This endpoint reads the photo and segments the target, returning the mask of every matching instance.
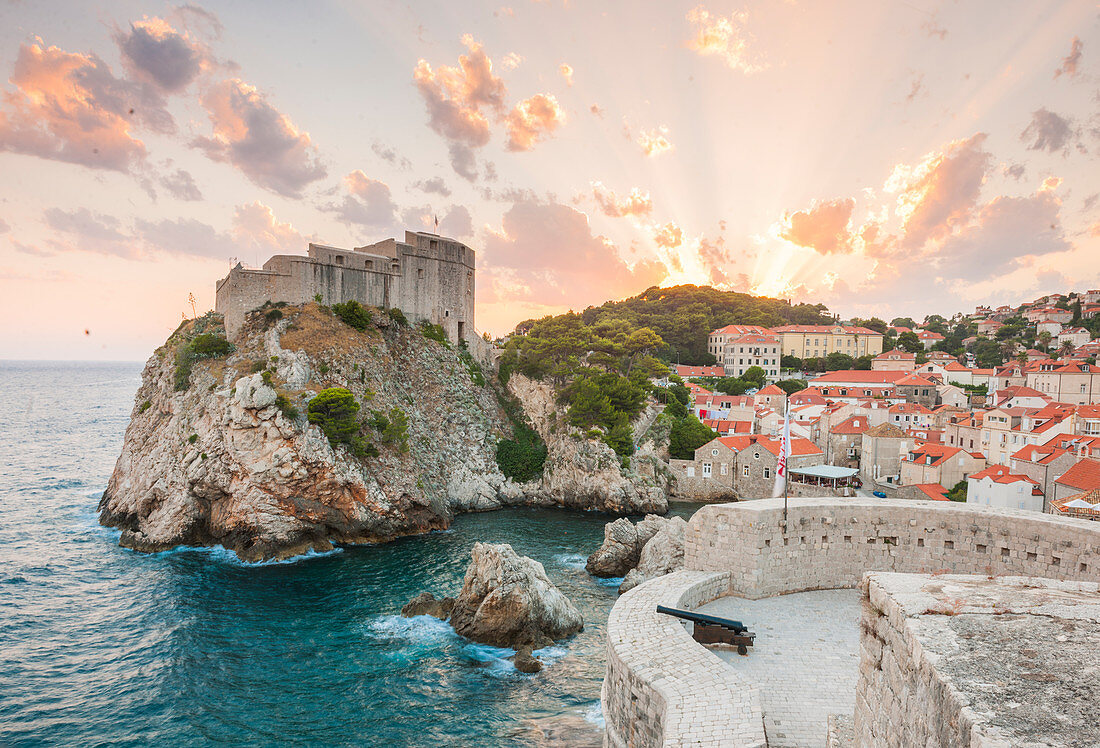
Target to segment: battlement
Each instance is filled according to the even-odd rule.
[[[474,325],[475,251],[456,240],[425,232],[405,231],[404,242],[391,238],[350,250],[318,243],[309,243],[306,255],[274,255],[258,270],[236,265],[216,286],[216,310],[224,315],[227,334],[232,339],[238,334],[248,313],[268,302],[305,303],[319,296],[325,305],[355,300],[367,306],[399,309],[413,322],[425,321],[442,326],[451,340],[472,340],[477,336]]]

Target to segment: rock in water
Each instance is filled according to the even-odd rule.
[[[542,670],[542,662],[532,654],[532,649],[529,645],[521,647],[517,653],[513,658],[513,663],[517,670],[524,673],[536,673]]]
[[[446,621],[450,616],[454,606],[454,598],[448,597],[437,599],[431,593],[425,592],[415,597],[402,608],[401,613],[403,617],[412,617],[420,615],[428,615]]]
[[[623,593],[644,582],[683,568],[684,564],[684,546],[687,523],[682,517],[672,517],[664,522],[660,529],[645,544],[640,554],[637,567],[629,571],[619,588],[619,592]]]
[[[600,548],[587,559],[586,570],[592,575],[605,578],[622,577],[638,565],[641,552],[646,543],[662,528],[666,520],[656,515],[648,515],[635,526],[626,518],[621,518],[605,525],[604,540]]]
[[[536,649],[580,631],[583,627],[583,620],[578,610],[549,580],[541,563],[519,555],[507,544],[492,544],[476,543],[472,553],[472,561],[466,572],[463,588],[455,600],[451,621],[456,633],[474,641],[491,645],[519,649],[526,645]]]

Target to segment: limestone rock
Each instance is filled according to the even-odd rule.
[[[589,557],[586,564],[586,570],[592,575],[605,578],[622,577],[638,565],[640,555],[643,547],[664,525],[666,520],[655,515],[648,515],[635,526],[626,518],[621,518],[605,525],[603,545]]]
[[[623,593],[648,580],[682,569],[684,565],[684,546],[687,523],[682,517],[671,517],[660,528],[644,545],[640,553],[637,567],[628,572],[619,588],[619,592]]]
[[[525,645],[536,649],[580,631],[583,627],[583,620],[578,610],[549,580],[541,563],[519,555],[507,544],[496,545],[476,543],[473,550],[471,563],[467,569],[462,590],[456,598],[451,619],[456,633],[471,640],[491,645],[519,649]]]
[[[401,613],[403,617],[412,617],[422,615],[429,615],[441,620],[447,620],[450,616],[454,606],[454,598],[448,597],[437,599],[430,592],[424,592],[415,597],[402,608]]]
[[[495,461],[497,440],[512,435],[512,426],[491,386],[476,384],[458,351],[425,338],[415,328],[390,325],[361,332],[351,328],[317,304],[281,306],[282,317],[274,322],[261,313],[249,316],[233,341],[237,349],[224,358],[195,360],[182,389],[176,389],[176,352],[198,334],[223,331],[219,314],[185,322],[147,362],[121,452],[99,506],[100,522],[121,529],[121,545],[151,553],[182,545],[221,545],[249,561],[284,558],[308,551],[330,550],[336,545],[380,542],[446,527],[456,512],[481,511],[516,505],[563,506],[620,513],[666,510],[667,486],[626,467],[602,441],[577,438],[563,425],[552,387],[514,374],[508,383],[548,444],[549,454],[543,478],[520,485],[504,477]],[[360,404],[359,421],[365,422],[371,411],[405,410],[408,423],[407,449],[381,443],[381,435],[364,422],[359,436],[379,448],[378,457],[358,458],[342,446],[334,446],[306,416],[308,402],[319,390],[335,386],[348,388]]]

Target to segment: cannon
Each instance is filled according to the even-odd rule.
[[[656,609],[658,613],[669,615],[692,623],[692,635],[695,641],[704,644],[724,644],[735,646],[739,655],[747,655],[749,645],[753,646],[755,635],[740,621],[722,618],[717,616],[658,605]]]

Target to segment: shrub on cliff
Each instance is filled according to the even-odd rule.
[[[322,390],[310,401],[307,410],[309,423],[318,425],[334,447],[341,444],[345,445],[355,454],[360,455],[365,452],[366,447],[358,436],[359,424],[357,417],[360,407],[353,394],[345,388],[336,387]]]
[[[498,401],[513,427],[514,439],[504,439],[498,442],[495,454],[496,461],[502,473],[507,477],[518,482],[525,482],[540,477],[547,455],[547,447],[536,431],[529,426],[517,400],[505,392],[497,390]]]
[[[409,323],[402,310],[396,307],[392,307],[386,311],[392,321],[401,327],[407,327]]]
[[[446,332],[442,326],[429,323],[425,320],[419,324],[419,329],[424,337],[441,343],[449,348],[449,342],[447,339]]]
[[[395,407],[387,414],[377,410],[372,411],[371,417],[367,423],[380,434],[382,443],[390,445],[396,445],[400,452],[407,452],[407,430],[408,424],[406,412],[399,407]]]
[[[206,333],[196,336],[189,346],[196,358],[214,358],[227,355],[234,350],[234,346],[225,338],[215,334],[209,333]]]
[[[338,318],[351,327],[364,332],[372,323],[372,313],[355,300],[350,300],[343,303],[332,304],[331,308]]]

